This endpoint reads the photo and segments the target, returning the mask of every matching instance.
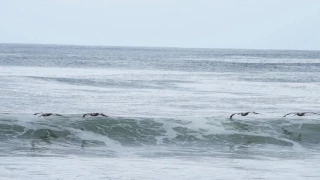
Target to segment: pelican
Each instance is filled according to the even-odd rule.
[[[35,113],[34,115],[42,114],[38,117],[42,117],[43,115],[43,117],[52,116],[52,115],[55,116],[61,116],[63,115],[52,113]]]
[[[84,113],[83,118],[88,115],[91,116],[99,116],[99,115],[103,116],[108,117],[108,116],[102,113],[88,113],[86,114],[85,115]]]
[[[294,114],[295,117],[296,115],[299,116],[304,116],[308,113],[320,115],[320,114],[312,112],[304,112],[298,113],[300,112],[296,113],[292,112],[293,113],[289,113],[283,116],[284,117],[285,117],[290,114]]]
[[[233,116],[236,115],[246,116],[250,113],[256,114],[260,114],[261,113],[251,112],[242,112],[240,113],[235,113],[230,116],[230,118],[231,120]]]

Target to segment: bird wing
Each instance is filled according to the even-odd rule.
[[[84,118],[87,114],[84,114],[83,117]]]
[[[285,117],[290,114],[296,114],[294,113],[289,113],[283,116],[284,117]]]
[[[108,116],[102,113],[99,114],[102,116],[103,116],[107,117]]]
[[[35,113],[34,115],[43,114],[41,113]]]
[[[254,114],[259,114],[261,113],[251,112]]]
[[[53,114],[57,116],[61,116],[63,115],[57,114]]]
[[[303,113],[308,113],[320,115],[320,114],[312,112],[305,112]]]
[[[231,115],[230,118],[231,120],[233,116],[237,114],[238,114],[240,113],[235,113]]]

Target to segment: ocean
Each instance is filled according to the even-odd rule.
[[[56,45],[0,44],[0,180],[13,179],[46,179],[50,180],[75,179],[148,179],[153,180],[176,179],[307,179],[319,179],[320,149],[320,51],[266,50],[168,48],[79,46]],[[39,117],[41,112],[62,114],[62,116]],[[285,115],[292,112],[311,112],[305,116]],[[97,116],[82,116],[87,113],[104,113],[109,117]],[[241,112],[258,112],[243,116],[236,114],[230,119],[231,114]]]

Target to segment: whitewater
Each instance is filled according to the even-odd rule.
[[[243,179],[319,179],[320,175],[318,168],[320,160],[320,115],[312,114],[305,116],[284,115],[291,112],[311,112],[320,113],[320,51],[258,50],[160,48],[126,47],[106,47],[14,44],[0,44],[0,179]],[[57,113],[63,116],[39,117],[33,114],[38,112]],[[81,117],[85,114],[93,112],[104,113],[109,117]],[[235,115],[231,120],[230,114],[248,111],[261,113],[244,116]]]

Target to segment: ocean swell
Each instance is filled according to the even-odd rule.
[[[13,145],[14,147],[27,148],[44,147],[49,148],[65,147],[79,148],[95,148],[99,147],[100,149],[112,147],[129,147],[133,148],[138,147],[154,146],[165,147],[188,147],[207,148],[219,146],[222,147],[231,147],[253,145],[269,145],[285,147],[289,147],[300,146],[308,148],[315,148],[320,142],[320,123],[311,120],[303,123],[295,121],[277,119],[261,120],[236,120],[209,118],[195,121],[171,119],[137,118],[109,117],[96,117],[82,118],[81,115],[66,115],[62,117],[51,117],[41,118],[31,115],[4,114],[0,116],[0,137],[3,149],[4,143]]]

